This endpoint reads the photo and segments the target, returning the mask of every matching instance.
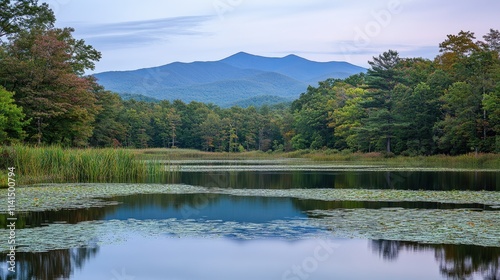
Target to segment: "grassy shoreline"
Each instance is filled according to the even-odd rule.
[[[32,147],[20,145],[0,148],[1,159],[0,164],[3,170],[14,166],[16,177],[16,186],[40,183],[63,183],[72,182],[93,183],[151,182],[157,176],[167,173],[162,165],[153,161],[138,161],[131,151],[123,149],[70,149],[53,146],[49,147]],[[0,177],[0,187],[7,187],[7,172],[1,172]]]
[[[321,151],[316,151],[304,150],[289,152],[275,152],[271,153],[267,152],[255,151],[239,153],[215,152],[208,152],[186,149],[131,149],[132,153],[139,159],[182,160],[189,159],[212,160],[221,160],[282,159],[301,159],[321,162],[360,163],[379,164],[391,166],[414,167],[442,167],[468,169],[500,169],[500,154],[476,154],[472,153],[464,155],[453,156],[445,155],[417,156],[396,156],[388,157],[381,153],[348,153],[329,150]]]
[[[170,174],[161,162],[176,160],[252,160],[301,159],[320,163],[327,162],[333,162],[341,164],[372,164],[393,167],[422,167],[500,170],[500,154],[471,154],[456,156],[438,155],[409,157],[401,156],[387,157],[380,153],[348,153],[329,150],[321,151],[312,151],[306,150],[290,152],[263,152],[257,151],[238,153],[216,153],[185,149],[126,149],[96,148],[76,149],[56,147],[34,147],[18,145],[0,147],[0,166],[3,171],[0,175],[0,188],[7,186],[7,167],[15,167],[18,175],[17,185],[25,185],[39,183],[121,183],[160,182]]]

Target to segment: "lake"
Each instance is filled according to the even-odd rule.
[[[33,211],[19,213],[16,232],[18,248],[16,274],[8,273],[6,262],[1,263],[0,279],[110,279],[114,280],[149,279],[461,279],[500,279],[500,173],[496,170],[400,169],[381,166],[354,166],[288,161],[177,161],[170,166],[176,173],[160,184],[79,184],[35,186],[30,189],[19,189],[19,202]],[[75,194],[57,197],[57,193],[73,188]],[[5,229],[7,215],[3,213],[0,217]],[[7,240],[8,232],[2,229],[2,240]],[[46,202],[54,198],[54,205]]]

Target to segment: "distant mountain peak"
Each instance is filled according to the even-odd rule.
[[[290,54],[286,56],[281,59],[291,61],[297,62],[301,61],[306,62],[318,63],[307,59],[294,54]]]
[[[239,52],[227,57],[224,59],[223,60],[227,59],[236,58],[252,58],[259,57],[259,56],[242,51]]]
[[[242,51],[239,52],[231,56],[253,56],[255,55]]]
[[[239,59],[244,58],[248,58],[253,59],[251,58],[260,59],[299,59],[308,60],[306,59],[294,54],[289,54],[285,56],[281,57],[269,57],[253,54],[247,52],[241,51],[239,52],[234,54],[223,59],[221,60],[225,60],[239,58]]]
[[[219,61],[210,61],[186,63],[177,62],[152,68],[148,68],[132,71],[99,73],[94,75],[106,89],[122,94],[139,94],[160,99],[174,100],[179,99],[186,102],[195,101],[213,103],[220,105],[229,104],[243,100],[250,100],[250,103],[285,99],[290,100],[298,97],[301,93],[306,91],[309,85],[315,86],[328,78],[345,78],[351,75],[367,71],[363,68],[346,62],[317,62],[306,59],[294,54],[290,54],[283,57],[268,57],[260,56],[241,51]]]

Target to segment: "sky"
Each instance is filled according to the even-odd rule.
[[[174,62],[211,61],[219,60],[241,51],[261,56],[280,57],[293,54],[315,61],[345,61],[368,68],[368,61],[389,49],[397,50],[401,57],[415,57],[434,58],[439,52],[439,43],[443,42],[448,34],[457,34],[461,30],[474,32],[478,40],[491,29],[500,29],[500,1],[495,0],[321,0],[80,0],[46,0],[57,17],[56,27],[75,27],[75,38],[84,40],[102,53],[102,58],[96,65],[94,72],[129,70],[159,66]]]

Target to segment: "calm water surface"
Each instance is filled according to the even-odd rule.
[[[239,235],[231,235],[181,236],[166,230],[163,234],[152,236],[142,235],[132,231],[121,242],[37,253],[18,253],[18,274],[7,274],[5,264],[1,265],[0,279],[103,279],[107,280],[180,279],[376,279],[500,279],[500,248],[475,246],[440,244],[423,244],[393,240],[352,240],[328,238],[328,228],[291,226],[294,236],[285,235],[282,225],[310,220],[308,210],[401,208],[422,209],[461,209],[466,208],[495,210],[480,204],[454,204],[411,202],[398,203],[388,202],[338,201],[334,202],[285,198],[259,197],[240,197],[225,195],[184,194],[158,195],[139,195],[109,198],[120,204],[97,208],[26,213],[20,215],[18,228],[42,228],[56,223],[73,224],[95,221],[105,223],[115,221],[158,221],[169,219],[181,223],[216,224],[229,223],[241,225]],[[345,171],[271,171],[193,171],[179,172],[173,183],[225,188],[281,189],[294,188],[363,188],[367,189],[488,190],[498,191],[500,187],[498,172],[432,172]],[[260,235],[245,225],[266,225],[267,233]],[[250,241],[240,236],[251,236]]]
[[[229,188],[276,189],[303,188],[336,188],[379,189],[429,190],[481,190],[500,191],[500,173],[492,171],[465,171],[461,172],[449,171],[325,171],[270,171],[232,171],[182,172],[171,182],[180,183],[210,187],[215,186]]]

